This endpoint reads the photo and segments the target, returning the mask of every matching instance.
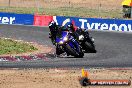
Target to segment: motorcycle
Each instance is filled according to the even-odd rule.
[[[79,43],[84,51],[87,53],[96,53],[97,52],[95,48],[94,42],[94,38],[90,37],[88,31],[85,30],[87,29],[79,29],[76,31],[76,35],[78,39]]]
[[[58,33],[56,37],[56,54],[59,55],[65,52],[66,52],[68,56],[71,55],[75,57],[77,57],[82,58],[84,55],[84,53],[83,53],[81,48],[79,44],[74,38],[71,34],[70,36],[70,33],[67,31],[61,31],[61,33]]]

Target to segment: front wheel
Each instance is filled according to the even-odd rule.
[[[84,54],[83,52],[79,52],[79,54],[77,51],[70,47],[71,46],[67,44],[66,46],[67,54],[72,55],[75,57],[77,57],[81,58],[85,55]]]
[[[56,48],[56,54],[59,55],[63,53],[63,50],[61,49],[59,45],[57,45]]]

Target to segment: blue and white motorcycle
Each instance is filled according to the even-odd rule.
[[[56,37],[56,54],[59,55],[66,52],[68,56],[70,55],[76,57],[82,58],[84,55],[84,53],[83,53],[81,48],[79,44],[74,38],[68,31],[61,31],[61,33],[58,33]]]

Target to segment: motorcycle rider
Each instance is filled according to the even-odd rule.
[[[62,32],[60,31],[68,31],[66,27],[58,25],[57,24],[55,21],[51,21],[48,26],[49,26],[50,31],[49,35],[49,39],[50,37],[53,44],[54,46],[56,42],[55,39],[56,41],[56,36]]]
[[[79,34],[77,33],[81,33],[84,32],[84,29],[82,29],[78,27],[76,27],[74,21],[70,22],[69,23],[67,26],[63,26],[57,25],[58,24],[54,21],[51,21],[49,24],[50,33],[49,34],[49,39],[50,37],[53,44],[54,46],[56,42],[55,41],[57,34],[61,33],[61,31],[69,31],[69,32],[74,38],[78,40],[78,38]],[[89,35],[89,34],[87,31],[88,35]]]
[[[56,42],[55,41],[57,34],[60,34],[62,30],[63,31],[65,31],[72,30],[63,26],[57,25],[58,24],[54,21],[51,21],[49,24],[50,33],[49,34],[49,39],[50,37],[53,44],[54,46]]]
[[[73,35],[75,39],[79,40],[78,36],[79,38],[79,34],[80,35],[84,33],[88,35],[86,36],[89,36],[89,32],[87,31],[85,31],[85,29],[80,28],[76,26],[75,25],[74,21],[73,21],[66,27],[72,32],[72,36]]]
[[[56,24],[56,22],[55,21],[51,21],[48,26],[49,26],[50,31],[49,35],[49,39],[50,37],[53,44],[54,46],[56,42],[55,43],[56,36],[60,28],[60,26]]]

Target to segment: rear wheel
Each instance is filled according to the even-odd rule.
[[[80,52],[78,58],[83,58],[84,54],[82,50],[80,50]]]
[[[86,40],[85,45],[85,51],[89,53],[96,53],[95,47],[93,43],[91,42],[87,42]]]

